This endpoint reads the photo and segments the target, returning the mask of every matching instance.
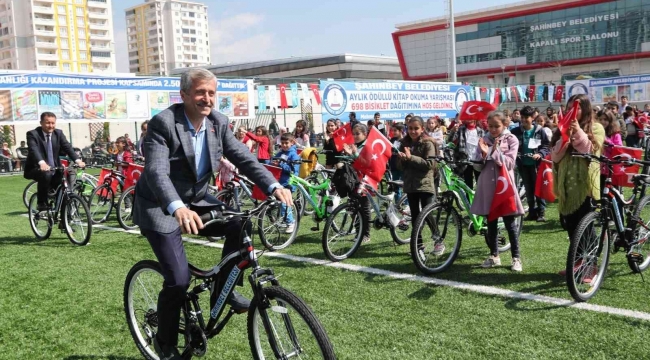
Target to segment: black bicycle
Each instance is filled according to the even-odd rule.
[[[602,197],[591,212],[584,216],[578,224],[571,242],[566,263],[566,280],[569,291],[576,301],[583,302],[594,296],[602,284],[607,268],[612,245],[613,252],[624,251],[630,268],[635,273],[642,273],[650,264],[650,228],[650,194],[637,201],[639,195],[650,182],[650,175],[642,174],[632,175],[631,179],[634,184],[632,197],[627,200],[612,184],[613,165],[619,164],[628,165],[650,165],[650,162],[633,159],[627,159],[617,156],[613,159],[589,154],[576,154],[571,155],[606,164],[608,172]]]
[[[254,295],[248,313],[247,323],[249,343],[254,359],[288,359],[292,358],[335,359],[332,345],[324,329],[312,311],[301,298],[281,287],[272,269],[260,268],[248,227],[245,220],[241,231],[242,249],[226,257],[219,264],[208,270],[202,270],[190,264],[190,269],[193,279],[182,312],[179,332],[183,339],[179,351],[185,359],[203,356],[207,350],[207,340],[219,334],[235,312],[232,308],[226,311],[226,300],[247,268],[251,268],[252,272],[248,277]],[[163,281],[159,264],[150,260],[143,260],[132,267],[126,279],[124,290],[124,305],[128,326],[139,350],[148,359],[158,359],[152,344],[157,331],[157,300]],[[269,198],[254,209],[241,212],[226,210],[224,206],[218,211],[212,211],[201,216],[204,225],[223,224],[235,217],[246,220],[258,216],[267,206],[275,206],[277,202]],[[206,324],[198,297],[206,291],[210,293],[210,310],[206,313],[209,317]],[[227,265],[234,265],[223,286],[219,283],[220,271]]]
[[[73,165],[67,168],[63,167],[54,167],[50,171],[63,172],[63,179],[62,184],[58,186],[56,190],[48,195],[47,210],[39,211],[37,204],[37,194],[32,195],[29,202],[28,209],[30,226],[37,239],[44,240],[49,238],[54,224],[58,223],[59,229],[66,234],[68,238],[73,244],[82,246],[87,244],[92,234],[92,226],[89,209],[85,200],[71,189],[69,184],[75,184],[75,172],[70,170],[79,166]]]

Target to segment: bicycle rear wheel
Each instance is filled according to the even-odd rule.
[[[105,184],[95,188],[91,194],[88,203],[93,224],[102,223],[106,221],[112,212],[114,197],[114,193],[111,187]]]
[[[68,198],[65,205],[62,216],[63,216],[65,227],[65,231],[69,239],[73,244],[82,246],[87,244],[92,234],[92,223],[86,202],[78,194],[68,194]]]
[[[38,240],[43,240],[48,239],[51,233],[52,229],[53,222],[50,211],[45,211],[39,212],[37,208],[37,194],[33,194],[30,199],[28,207],[28,210],[30,226],[35,235]]]
[[[311,359],[336,359],[332,345],[325,330],[309,307],[300,298],[289,291],[278,286],[263,288],[268,302],[254,298],[249,309],[247,321],[248,336],[253,358],[257,360],[272,359],[306,358]]]
[[[639,273],[647,269],[650,264],[650,230],[647,229],[640,224],[636,224],[632,240],[638,243],[631,247],[630,252],[627,257],[629,266],[634,273]],[[648,227],[650,227],[650,195],[642,198],[637,205],[634,212],[634,218]],[[635,256],[629,256],[633,254]]]
[[[23,192],[23,202],[26,208],[29,208],[29,202],[33,194],[36,194],[37,190],[37,181],[33,180],[26,186]]]
[[[135,185],[124,190],[121,195],[118,201],[116,211],[117,215],[117,219],[121,227],[126,230],[132,230],[138,227],[133,221],[133,215],[132,211],[135,199]]]
[[[462,220],[459,214],[452,206],[437,203],[433,203],[426,206],[422,211],[414,223],[414,230],[410,242],[411,256],[414,263],[419,270],[426,274],[435,274],[443,271],[452,265],[458,255],[462,240]]]
[[[569,291],[576,302],[583,302],[588,300],[595,295],[603,281],[608,263],[610,254],[609,250],[610,242],[606,228],[606,224],[601,224],[600,217],[602,216],[596,212],[590,212],[579,223],[572,238],[567,258],[566,267],[566,280]]]
[[[258,233],[261,241],[264,246],[271,251],[275,251],[284,249],[293,243],[297,235],[301,216],[296,206],[292,207],[286,207],[286,214],[283,214],[282,207],[279,203],[274,205],[266,206],[260,213],[258,220]],[[293,218],[293,223],[288,222],[289,213]]]
[[[363,222],[361,215],[360,210],[357,204],[350,202],[339,205],[327,218],[322,235],[322,244],[325,255],[333,262],[341,261],[353,255],[358,249],[361,243],[364,227],[370,225]]]

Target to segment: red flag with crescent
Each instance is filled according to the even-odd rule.
[[[509,215],[515,213],[517,210],[517,204],[515,200],[516,196],[518,196],[510,178],[510,176],[505,166],[500,166],[498,172],[493,200],[488,215],[488,221],[494,221],[500,217]]]
[[[130,163],[125,170],[124,189],[136,184],[139,179],[144,171],[144,166]]]
[[[283,108],[288,108],[287,98],[286,93],[287,84],[279,84],[278,86],[280,90],[280,108],[285,109]]]
[[[553,181],[552,162],[550,159],[550,155],[547,155],[547,157],[541,161],[541,163],[538,169],[534,195],[547,201],[551,202],[555,202],[555,195],[553,191]]]
[[[536,91],[536,86],[534,85],[529,85],[527,91],[528,102],[534,102],[535,96],[536,94],[535,89]]]
[[[572,105],[571,109],[567,111],[567,113],[563,115],[561,112],[558,115],[558,128],[561,132],[563,144],[564,143],[568,142],[569,138],[568,132],[570,127],[571,121],[577,118],[577,113],[580,106],[580,103],[577,99]]]
[[[494,106],[488,102],[482,101],[464,101],[463,105],[459,114],[459,118],[461,121],[470,120],[478,120],[478,121],[487,119],[487,115],[491,112],[497,110]]]
[[[624,164],[613,165],[612,183],[614,186],[635,187],[631,180],[632,176],[639,173],[640,167],[639,165],[633,165],[629,166]],[[619,146],[613,146],[611,153],[611,158],[617,156],[622,159],[626,158],[641,159],[643,150],[640,148],[635,148]]]
[[[309,84],[309,86],[314,95],[315,98],[318,105],[321,105],[321,99],[319,91],[319,87],[318,84]]]
[[[382,179],[386,170],[386,166],[392,154],[392,145],[386,137],[373,126],[370,130],[364,146],[361,151],[358,158],[354,161],[353,166],[361,175],[362,179],[376,189],[378,184]]]
[[[332,138],[334,139],[334,143],[337,151],[341,152],[345,143],[350,145],[354,144],[353,134],[352,133],[351,125],[352,124],[348,123],[343,126],[332,133]]]

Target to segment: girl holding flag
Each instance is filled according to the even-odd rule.
[[[590,101],[587,95],[579,94],[571,97],[566,104],[573,107],[560,121],[551,141],[551,156],[554,163],[554,191],[558,199],[558,209],[562,226],[567,231],[570,238],[572,238],[575,230],[582,217],[592,210],[593,200],[599,200],[601,196],[599,176],[601,171],[598,162],[591,162],[583,158],[570,156],[572,152],[589,153],[598,156],[602,154],[605,131],[602,125],[594,120]]]
[[[358,123],[352,127],[352,132],[354,141],[354,145],[345,144],[343,147],[343,152],[351,158],[357,160],[366,142],[368,134],[368,126]],[[361,215],[365,223],[370,224],[363,229],[362,242],[366,243],[370,241],[370,237],[371,211],[369,199],[365,196],[360,196],[359,201],[361,208]]]
[[[506,131],[505,122],[505,115],[500,110],[488,114],[488,134],[480,139],[474,156],[474,160],[483,162],[474,166],[477,171],[481,171],[477,183],[475,197],[470,209],[473,214],[488,216],[487,242],[490,250],[490,256],[482,263],[482,267],[489,268],[501,265],[498,249],[498,218],[502,217],[507,231],[511,245],[512,262],[511,271],[522,271],[522,263],[520,258],[518,232],[516,218],[524,214],[524,209],[514,187],[514,171],[519,145],[517,137]]]

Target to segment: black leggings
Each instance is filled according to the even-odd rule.
[[[571,214],[567,215],[560,215],[560,221],[562,226],[568,233],[570,240],[572,239],[575,231],[581,219],[586,215],[593,210],[593,200],[591,197],[587,197],[576,211]]]
[[[430,204],[434,201],[435,196],[433,193],[419,192],[411,192],[407,193],[407,197],[411,214],[412,224],[415,222],[421,211],[424,207]],[[412,227],[412,234],[415,229],[416,228]],[[422,239],[418,239],[419,244]]]
[[[480,175],[480,171],[476,171],[473,167],[474,166],[467,166],[462,175],[463,180],[468,187],[472,189],[474,189],[474,181],[477,181]]]
[[[520,258],[519,245],[518,230],[516,226],[516,219],[520,215],[504,216],[503,220],[511,245],[511,253],[513,258]],[[498,247],[498,219],[488,223],[487,242],[492,256],[499,256]]]
[[[370,201],[367,196],[361,196],[359,198],[360,210],[361,216],[363,220],[367,225],[363,230],[362,237],[370,237],[370,229],[373,225],[371,222],[371,212],[372,212],[371,208]]]

